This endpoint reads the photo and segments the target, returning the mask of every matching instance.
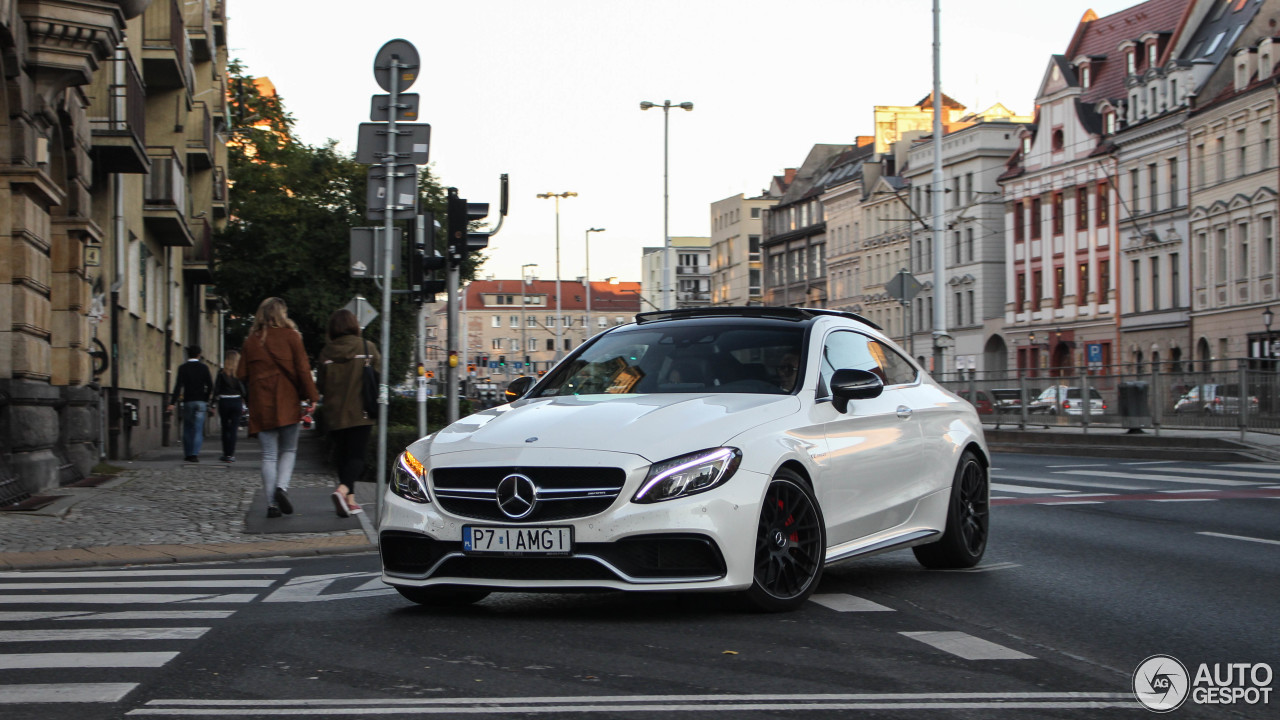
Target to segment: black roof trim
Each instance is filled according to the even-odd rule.
[[[884,331],[879,325],[856,313],[826,309],[767,306],[718,306],[710,307],[687,308],[665,311],[655,311],[635,314],[637,324],[681,319],[727,317],[769,318],[794,321],[810,320],[820,316],[830,316],[841,317],[859,322],[877,330]]]

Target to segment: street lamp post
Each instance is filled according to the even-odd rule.
[[[589,257],[589,244],[590,234],[594,232],[603,232],[605,228],[590,228],[585,231],[585,271],[586,275],[584,284],[586,297],[586,320],[585,337],[589,339],[592,333],[591,298],[591,287]]]
[[[678,107],[687,111],[692,111],[694,106],[692,102],[683,102],[675,105],[669,100],[665,100],[661,106],[644,100],[640,104],[641,111],[654,107],[661,107],[664,112],[664,215],[663,276],[663,287],[662,300],[663,310],[670,310],[674,308],[672,290],[673,280],[671,276],[672,265],[670,257],[671,249],[669,226],[669,110],[673,107]]]
[[[1264,357],[1271,361],[1274,367],[1272,347],[1272,341],[1271,328],[1274,318],[1274,314],[1269,306],[1263,313],[1263,319],[1266,332],[1266,347]]]
[[[522,293],[521,324],[521,342],[520,355],[522,363],[528,355],[526,334],[527,324],[526,318],[527,304],[527,294],[528,278],[526,272],[527,268],[538,267],[537,263],[529,263],[521,266],[521,283]],[[526,370],[531,372],[531,368],[525,368]]]
[[[540,199],[555,198],[555,270],[556,292],[556,332],[555,336],[556,345],[554,359],[557,363],[562,357],[563,350],[561,341],[563,328],[563,323],[561,313],[561,284],[560,255],[559,202],[560,198],[577,197],[577,192],[568,191],[561,193],[544,193],[536,195]]]

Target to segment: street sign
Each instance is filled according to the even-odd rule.
[[[375,56],[374,69],[375,80],[383,90],[391,91],[391,66],[393,58],[399,65],[397,92],[402,92],[412,86],[418,76],[420,61],[417,49],[414,45],[403,39],[394,39],[384,44]]]
[[[489,369],[498,369],[499,366],[497,361],[496,360],[494,361],[490,361],[489,366],[488,364]]]
[[[415,93],[397,95],[397,104],[401,106],[397,111],[395,116],[398,123],[404,121],[411,122],[417,120],[419,109],[419,95]],[[388,122],[390,118],[390,94],[372,95],[371,103],[370,120],[374,122]]]
[[[408,163],[416,165],[428,164],[430,133],[430,125],[425,123],[402,123],[396,122],[396,163]],[[387,138],[391,125],[382,123],[361,123],[358,127],[356,162],[363,164],[377,164],[383,162],[387,151]]]
[[[357,227],[350,230],[350,261],[349,272],[351,277],[362,278],[381,278],[385,275],[381,270],[385,255],[381,238],[383,227]],[[399,265],[396,261],[400,256],[402,231],[395,227],[393,235],[393,254],[392,277],[399,277],[400,271]]]
[[[915,277],[905,270],[900,270],[895,276],[885,283],[885,289],[888,294],[904,304],[909,303],[925,287]]]
[[[1093,364],[1100,364],[1102,361],[1102,343],[1089,343],[1086,345],[1087,351],[1087,362]]]
[[[379,314],[367,300],[362,296],[357,296],[350,301],[343,307],[355,314],[362,330]]]
[[[394,198],[390,204],[397,206],[393,213],[393,219],[411,219],[418,216],[417,167],[413,165],[397,165],[394,172],[395,180]],[[386,165],[372,165],[368,171],[366,219],[373,221],[385,221],[385,212],[388,204],[387,200]]]

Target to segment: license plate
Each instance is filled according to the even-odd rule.
[[[469,553],[493,553],[511,555],[540,555],[569,554],[572,549],[572,527],[566,526],[518,527],[492,527],[465,525],[463,529],[463,550]]]

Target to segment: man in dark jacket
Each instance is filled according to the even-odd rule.
[[[203,441],[203,432],[208,405],[213,389],[213,380],[211,372],[205,364],[201,362],[201,347],[193,345],[186,349],[188,359],[179,368],[168,409],[171,413],[180,398],[183,402],[183,445],[185,460],[189,462],[198,462],[198,457]]]

